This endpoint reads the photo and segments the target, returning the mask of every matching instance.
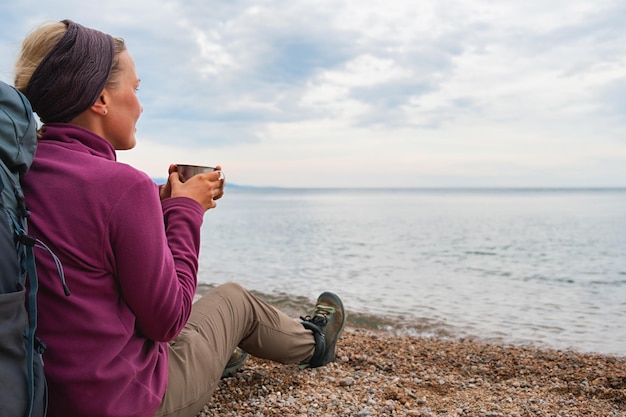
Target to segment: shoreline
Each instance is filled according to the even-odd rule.
[[[431,320],[424,318],[417,322],[410,322],[394,316],[350,310],[346,308],[347,318],[346,327],[369,330],[382,333],[388,333],[393,336],[402,337],[406,336],[458,340],[473,340],[479,342],[498,345],[525,346],[546,350],[553,350],[572,351],[583,354],[593,354],[626,357],[626,352],[616,352],[609,350],[598,351],[570,346],[559,345],[546,340],[516,339],[507,335],[489,336],[477,334],[478,330],[474,329],[470,331],[439,320]],[[284,293],[270,294],[255,290],[249,291],[285,313],[291,317],[298,317],[307,314],[314,309],[314,301],[304,296]],[[199,282],[196,293],[197,298],[216,286]]]
[[[252,357],[237,374],[221,381],[211,401],[198,416],[353,416],[483,416],[487,417],[556,416],[596,416],[609,417],[626,415],[626,357],[582,353],[524,346],[511,346],[464,339],[456,340],[393,335],[380,331],[348,327],[338,343],[336,361],[324,367],[300,370],[298,366],[278,364]]]

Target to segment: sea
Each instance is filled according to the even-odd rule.
[[[620,356],[626,355],[626,189],[294,189],[227,186],[225,195],[215,208],[206,213],[202,231],[199,284],[210,287],[229,281],[237,282],[291,312],[310,306],[321,292],[332,291],[341,297],[352,323],[380,330],[423,337],[468,338],[494,343],[532,346]]]

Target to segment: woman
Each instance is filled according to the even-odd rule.
[[[334,360],[335,345],[346,320],[340,298],[327,292],[319,297],[314,314],[302,320],[291,319],[233,282],[220,286],[192,304],[196,288],[201,225],[205,211],[213,208],[224,193],[224,184],[219,172],[202,173],[182,183],[171,164],[167,184],[159,189],[146,174],[116,160],[116,151],[135,147],[135,125],[142,111],[136,92],[140,82],[131,56],[122,40],[67,20],[37,28],[24,40],[16,68],[15,86],[27,96],[43,124],[34,163],[24,181],[24,192],[31,211],[30,234],[47,244],[60,259],[71,295],[66,296],[57,276],[55,261],[44,255],[37,257],[40,282],[38,335],[47,346],[42,358],[49,387],[49,416],[195,416],[210,399],[232,352],[238,346],[250,354],[284,363],[297,363],[317,367]]]

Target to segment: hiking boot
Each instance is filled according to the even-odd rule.
[[[336,294],[329,292],[324,292],[318,297],[313,316],[301,317],[302,323],[305,328],[313,331],[315,342],[315,350],[313,355],[307,366],[313,368],[325,365],[335,359],[335,347],[344,327],[346,316],[343,305],[340,299]]]
[[[222,374],[221,378],[229,377],[235,374],[243,365],[247,361],[249,354],[238,347],[233,351],[233,352]]]

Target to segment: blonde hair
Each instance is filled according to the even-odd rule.
[[[16,63],[14,85],[18,90],[24,93],[35,70],[46,56],[65,34],[67,30],[66,24],[62,22],[54,22],[41,25],[29,34],[23,41],[21,50]],[[115,56],[109,78],[107,82],[107,86],[111,87],[115,85],[119,71],[118,59],[119,53],[126,50],[125,41],[121,38],[114,38],[114,42]]]

